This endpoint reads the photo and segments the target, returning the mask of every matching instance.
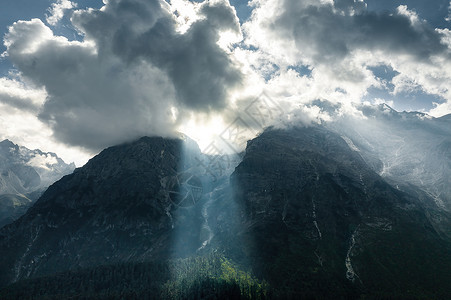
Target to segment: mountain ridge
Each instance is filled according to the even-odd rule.
[[[428,194],[405,191],[389,184],[368,161],[360,142],[346,140],[340,133],[321,125],[280,129],[270,128],[248,143],[243,159],[230,175],[217,180],[200,167],[198,159],[203,157],[198,147],[187,147],[183,139],[164,139],[160,137],[144,137],[134,142],[107,148],[82,167],[53,184],[23,217],[0,230],[0,265],[5,272],[0,275],[0,285],[35,277],[46,276],[59,272],[111,264],[148,262],[201,256],[212,251],[222,253],[275,288],[275,298],[335,296],[344,298],[373,297],[422,297],[442,298],[451,292],[447,284],[451,279],[446,270],[451,268],[451,237],[445,232],[447,212],[425,204],[434,203]],[[192,203],[190,207],[179,204],[189,196]]]
[[[391,186],[382,178],[368,167],[359,154],[349,148],[346,142],[338,135],[319,127],[311,127],[307,129],[293,129],[286,131],[267,131],[249,143],[245,157],[232,176],[237,190],[237,202],[243,203],[240,224],[244,253],[251,258],[258,274],[277,286],[286,286],[292,290],[292,296],[303,293],[302,289],[310,289],[311,296],[320,295],[325,290],[332,290],[345,297],[352,295],[356,290],[400,295],[409,289],[413,298],[418,291],[433,293],[434,283],[439,287],[441,297],[451,291],[445,287],[451,276],[446,270],[451,266],[450,240],[435,230],[421,201]],[[431,281],[426,274],[439,274]],[[324,151],[315,151],[318,143]],[[424,257],[422,262],[416,261],[419,256]],[[265,149],[262,145],[272,145]],[[429,246],[426,250],[423,242]],[[323,285],[315,286],[319,281]]]

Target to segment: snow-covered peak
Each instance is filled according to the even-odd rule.
[[[23,146],[20,146],[7,139],[0,142],[0,194],[5,193],[10,193],[15,194],[20,193],[25,194],[35,190],[44,189],[63,176],[72,172],[75,168],[75,164],[67,164],[54,153],[50,152],[45,153],[38,149],[31,150]],[[32,184],[28,182],[31,175],[33,177]]]

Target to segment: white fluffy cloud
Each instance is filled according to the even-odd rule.
[[[109,0],[101,10],[80,10],[73,13],[72,22],[84,36],[84,41],[70,41],[64,37],[56,36],[41,20],[19,21],[12,25],[4,40],[9,57],[25,78],[45,89],[47,96],[45,103],[40,108],[39,119],[50,126],[57,140],[70,145],[83,147],[96,151],[108,146],[145,135],[171,135],[176,127],[190,111],[208,112],[222,109],[227,106],[227,99],[230,91],[241,82],[241,72],[232,60],[229,53],[217,44],[222,31],[240,32],[239,23],[232,7],[226,1],[207,1],[197,7],[198,18],[182,34],[179,30],[174,10],[164,1],[124,0]]]
[[[36,88],[35,86],[27,84],[18,78],[11,77],[13,78],[0,78],[0,102],[2,105],[9,106],[10,109],[16,109],[35,113],[39,111],[40,106],[44,103],[47,95],[43,88]]]
[[[83,165],[92,155],[93,153],[79,147],[73,147],[69,148],[52,137],[52,130],[44,123],[38,119],[37,115],[46,100],[47,94],[44,88],[38,88],[30,82],[26,82],[15,74],[10,74],[10,78],[0,78],[0,126],[1,130],[0,135],[0,140],[9,139],[20,145],[25,145],[29,148],[34,149],[40,149],[47,152],[56,152],[67,162],[74,162],[79,166]]]
[[[44,154],[37,154],[30,159],[27,163],[27,164],[31,166],[45,169],[49,169],[49,167],[53,165],[58,163],[56,157],[46,153],[42,153]]]
[[[251,3],[255,6],[250,22],[243,25],[246,36],[246,43],[250,46],[258,48],[265,58],[269,57],[270,63],[280,67],[280,71],[274,73],[272,81],[279,81],[286,76],[286,72],[293,66],[304,66],[312,70],[310,75],[301,80],[292,76],[286,85],[299,87],[298,98],[305,98],[308,94],[311,101],[322,98],[341,103],[358,102],[367,94],[370,87],[381,87],[386,83],[374,75],[370,68],[380,66],[389,66],[399,74],[390,83],[394,85],[393,94],[413,88],[447,101],[438,105],[431,113],[438,115],[450,113],[451,94],[447,86],[451,79],[450,56],[449,29],[434,29],[406,6],[399,6],[396,12],[375,13],[367,11],[364,1],[333,1],[255,0]]]
[[[364,0],[252,0],[252,15],[241,27],[234,8],[225,0],[208,0],[201,2],[182,0],[107,0],[101,9],[74,10],[75,4],[67,0],[59,0],[50,7],[47,24],[56,25],[70,9],[71,23],[82,37],[81,41],[72,41],[56,34],[39,19],[14,22],[4,39],[8,57],[19,71],[17,77],[0,79],[0,106],[18,116],[21,111],[28,121],[55,141],[95,152],[107,146],[146,135],[170,135],[180,127],[195,130],[207,125],[212,136],[216,125],[218,134],[250,105],[262,91],[284,112],[283,122],[298,120],[304,122],[330,119],[322,100],[329,100],[341,114],[356,113],[355,105],[372,98],[374,103],[381,103],[381,95],[371,95],[372,88],[389,92],[391,99],[383,99],[396,106],[396,97],[408,93],[424,93],[437,98],[431,113],[437,117],[451,112],[451,31],[445,28],[435,29],[413,10],[403,4],[391,12],[370,12]],[[379,77],[374,70],[381,67],[392,70],[393,76]],[[3,119],[3,125],[13,119]]]
[[[46,20],[48,24],[52,25],[56,25],[64,16],[65,12],[74,8],[78,5],[77,4],[68,0],[58,0],[57,2],[52,4],[48,11],[49,11],[49,15],[46,16]]]

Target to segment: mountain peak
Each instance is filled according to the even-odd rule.
[[[150,137],[146,136],[132,142],[110,147],[102,151],[82,167],[50,186],[47,190],[29,211],[13,225],[25,228],[32,224],[44,222],[52,226],[44,225],[38,238],[33,241],[25,259],[29,265],[19,268],[17,272],[8,272],[8,280],[26,277],[29,270],[33,269],[32,274],[45,274],[50,266],[44,262],[31,263],[36,256],[53,254],[52,259],[66,261],[62,269],[87,266],[94,264],[119,262],[126,258],[137,260],[168,256],[168,244],[161,242],[168,239],[174,225],[172,216],[178,191],[180,177],[187,164],[184,151],[184,141],[174,138]],[[47,233],[55,237],[54,243],[44,240]],[[13,270],[14,266],[1,259],[0,265],[7,264]],[[7,252],[10,258],[17,258],[15,252]],[[67,224],[78,224],[81,226],[73,226]],[[80,239],[72,239],[77,235]],[[120,247],[115,246],[116,241]],[[102,249],[99,253],[96,249]]]
[[[7,148],[16,147],[17,145],[13,143],[13,142],[8,139],[6,139],[0,142],[0,147],[2,147],[3,149],[3,147]]]

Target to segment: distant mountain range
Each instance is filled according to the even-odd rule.
[[[38,199],[44,190],[50,185],[61,178],[61,177],[70,173],[76,168],[73,163],[68,165],[54,153],[45,153],[39,150],[30,150],[25,147],[17,145],[8,140],[0,141],[0,227],[13,221],[23,214],[34,201]]]
[[[61,297],[82,297],[95,299],[212,298],[225,297],[291,299],[309,298],[326,299],[394,298],[415,299],[447,299],[451,294],[451,226],[449,178],[450,170],[450,117],[432,118],[420,113],[399,113],[386,106],[370,107],[361,107],[362,118],[337,117],[335,121],[319,125],[269,128],[248,143],[245,153],[232,156],[210,156],[201,153],[195,143],[187,138],[171,139],[143,137],[137,141],[105,149],[85,165],[51,185],[23,217],[0,230],[0,297],[7,299],[35,296],[57,299]]]

